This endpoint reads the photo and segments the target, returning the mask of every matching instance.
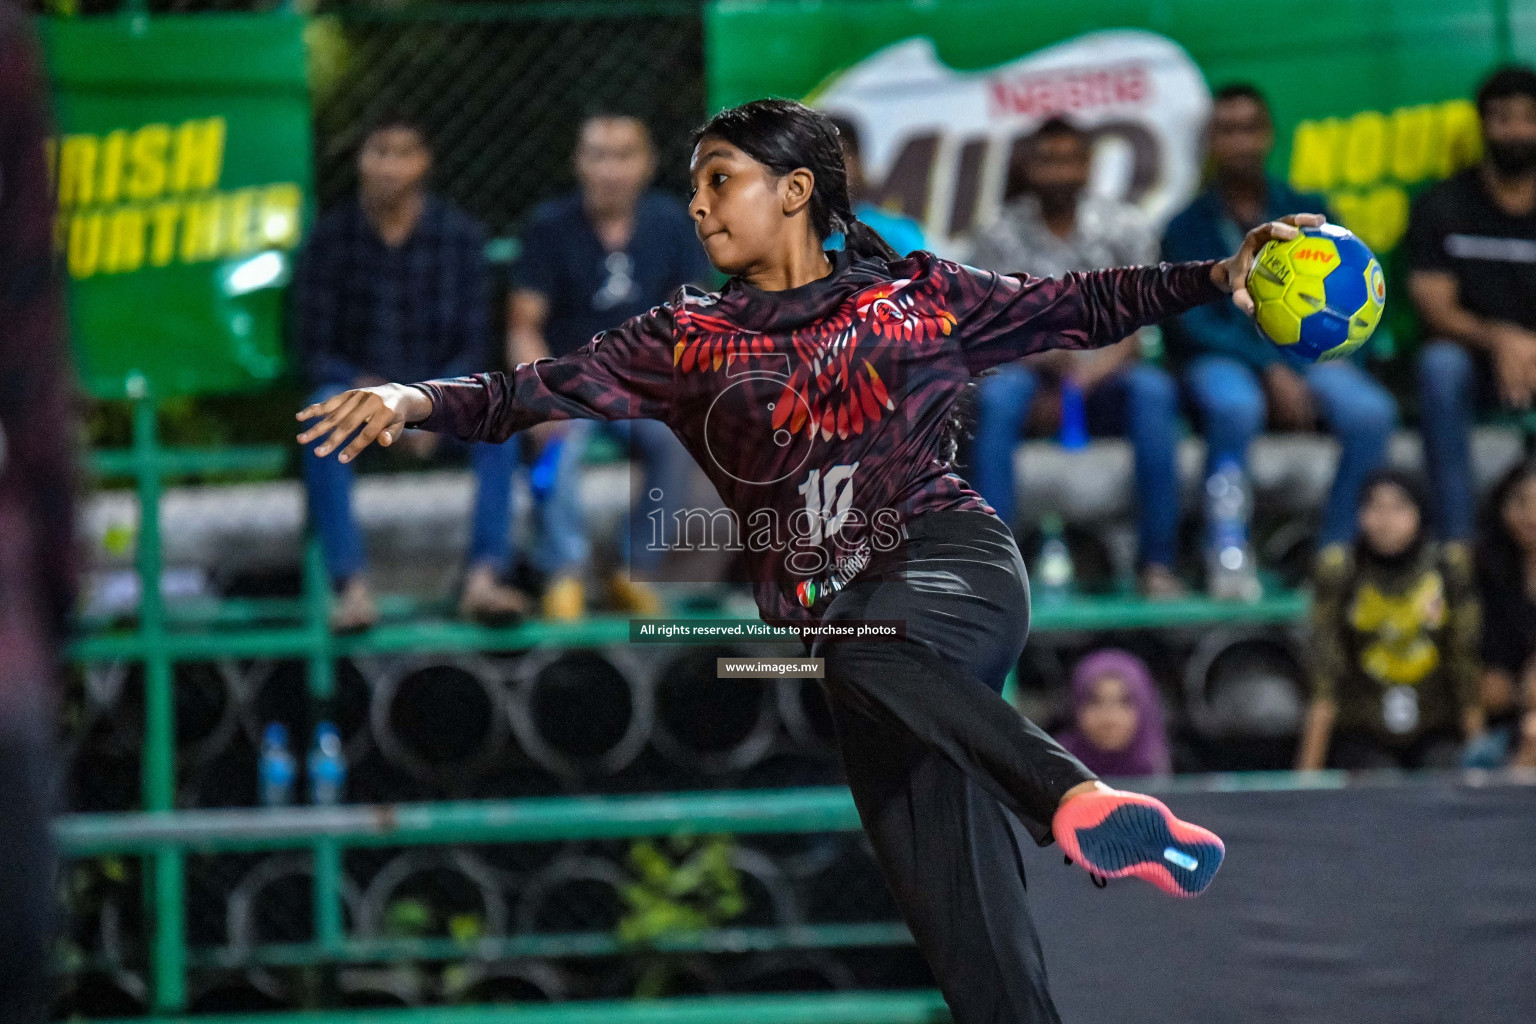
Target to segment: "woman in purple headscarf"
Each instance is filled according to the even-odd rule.
[[[1072,728],[1058,738],[1063,746],[1097,774],[1113,777],[1127,777],[1168,774],[1172,767],[1162,711],[1149,668],[1141,659],[1127,651],[1112,648],[1099,650],[1083,658],[1075,667],[1071,684]]]

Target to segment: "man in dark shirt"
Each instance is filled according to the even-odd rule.
[[[528,221],[509,299],[509,361],[511,365],[574,351],[599,333],[664,302],[681,284],[707,281],[712,273],[685,207],[677,200],[647,188],[655,170],[655,156],[645,124],[633,117],[605,113],[590,115],[582,125],[574,162],[580,189],[537,206]],[[610,595],[619,609],[652,614],[660,607],[654,594],[634,578],[655,570],[664,551],[649,541],[653,521],[669,521],[687,486],[689,457],[667,427],[653,419],[598,425],[590,421],[541,425],[528,433],[544,447],[539,462],[554,466],[554,480],[538,511],[544,537],[537,562],[551,578],[543,601],[547,618],[574,619],[585,612],[585,591],[580,579],[589,551],[578,496],[581,456],[595,429],[604,429],[626,442],[645,464],[644,484],[621,543],[633,573],[610,576]]]
[[[1131,441],[1134,457],[1141,590],[1148,596],[1161,599],[1181,596],[1185,591],[1174,571],[1180,504],[1177,459],[1177,389],[1166,371],[1142,359],[1142,335],[1089,354],[1053,351],[1002,366],[978,383],[970,481],[1007,524],[1015,522],[1015,449],[1038,393],[1060,397],[1075,388],[1092,430],[1124,435]],[[966,263],[1001,273],[1024,272],[1037,277],[1057,277],[1069,272],[1156,263],[1157,239],[1142,212],[1130,203],[1090,194],[1091,138],[1078,125],[1053,117],[1035,131],[1015,166],[1018,191],[1011,196],[995,222],[977,231]]]
[[[62,305],[52,259],[53,211],[43,145],[49,133],[45,115],[43,74],[25,7],[0,3],[0,802],[5,818],[0,841],[0,1023],[44,1021],[53,912],[53,860],[49,834],[53,769],[50,737],[55,733],[59,659],[76,585],[77,560],[73,538],[75,504],[71,378],[62,321]]]
[[[1436,526],[1444,539],[1465,540],[1472,535],[1475,501],[1468,440],[1475,407],[1496,405],[1527,410],[1536,394],[1536,70],[1515,66],[1496,71],[1481,87],[1476,98],[1484,142],[1483,160],[1419,195],[1411,212],[1407,242],[1410,293],[1428,339],[1420,358],[1421,425],[1433,493]]]
[[[297,342],[317,400],[352,388],[424,373],[451,377],[485,369],[488,359],[489,270],[484,255],[485,233],[479,224],[425,188],[432,157],[423,129],[406,118],[390,118],[377,123],[365,138],[359,157],[359,196],[319,221],[303,253],[296,280]],[[475,444],[470,450],[477,486],[468,569],[460,603],[461,615],[498,622],[526,613],[526,596],[499,581],[510,560],[510,487],[517,456],[516,445]],[[352,466],[305,452],[304,469],[311,514],[319,535],[331,578],[341,594],[332,621],[340,631],[365,627],[377,620],[377,610],[365,579],[363,539],[351,506]],[[421,458],[432,453],[436,435],[412,431],[402,438],[400,447]]]
[[[1236,307],[1201,306],[1166,324],[1169,352],[1179,364],[1183,382],[1197,410],[1208,449],[1207,472],[1212,473],[1229,464],[1245,470],[1249,444],[1268,418],[1278,430],[1309,430],[1321,419],[1340,444],[1340,458],[1317,537],[1319,546],[1346,541],[1354,536],[1356,495],[1361,482],[1384,461],[1389,438],[1397,419],[1397,404],[1388,391],[1352,360],[1310,364],[1272,344]],[[1252,86],[1237,83],[1216,91],[1207,136],[1213,179],[1209,187],[1167,225],[1162,257],[1173,262],[1218,256],[1253,226],[1287,212],[1325,213],[1322,197],[1298,194],[1265,171],[1274,140],[1273,124],[1265,98]],[[1258,585],[1250,558],[1246,571],[1222,581],[1223,596],[1257,597]]]

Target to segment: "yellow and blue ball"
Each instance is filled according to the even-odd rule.
[[[1385,282],[1382,269],[1370,249],[1347,229],[1329,223],[1313,228],[1303,228],[1296,239],[1268,242],[1259,252],[1248,278],[1247,287],[1256,307],[1254,316],[1262,332],[1278,346],[1311,362],[1343,358],[1368,340],[1380,321],[1385,301]]]

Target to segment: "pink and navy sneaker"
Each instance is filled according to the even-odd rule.
[[[1150,796],[1122,791],[1095,791],[1068,800],[1057,809],[1052,824],[1054,836],[1070,860],[1104,879],[1132,876],[1140,878],[1175,896],[1194,897],[1208,887],[1224,858],[1224,843],[1211,831],[1176,818],[1164,803]]]

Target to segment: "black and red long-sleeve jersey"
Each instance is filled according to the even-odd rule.
[[[764,620],[787,624],[819,619],[826,593],[902,542],[907,522],[927,511],[967,509],[993,511],[939,455],[945,424],[966,383],[984,370],[1048,348],[1086,349],[1117,342],[1138,328],[1220,297],[1208,262],[1073,273],[1057,280],[998,275],[918,252],[890,264],[837,253],[832,275],[795,289],[768,293],[734,278],[717,294],[684,287],[670,301],[605,332],[569,356],[520,364],[513,370],[418,384],[433,399],[433,412],[417,426],[496,443],[543,420],[656,418],[669,426],[710,478],[732,517],[730,543],[744,550]]]

